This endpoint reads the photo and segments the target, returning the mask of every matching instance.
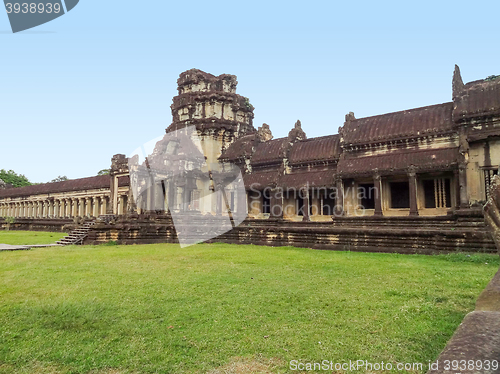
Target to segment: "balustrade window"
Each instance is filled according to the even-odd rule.
[[[483,169],[484,177],[485,193],[486,199],[489,199],[490,195],[490,189],[493,179],[494,176],[498,174],[498,168],[490,168],[486,169]]]
[[[423,182],[425,202],[425,208],[442,208],[451,207],[451,184],[449,178],[434,178],[436,179],[424,180]]]

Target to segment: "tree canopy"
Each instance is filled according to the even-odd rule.
[[[19,187],[32,185],[32,184],[28,179],[28,178],[21,174],[17,174],[12,170],[7,171],[1,168],[0,173],[0,179],[4,181],[5,183],[10,184],[15,187]]]
[[[50,181],[49,183],[60,182],[60,181],[64,181],[68,180],[68,177],[66,176],[58,176],[58,177]]]

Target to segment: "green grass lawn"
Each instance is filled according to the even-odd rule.
[[[0,373],[81,373],[104,374],[135,373],[290,373],[289,362],[294,359],[303,362],[366,360],[373,362],[427,363],[435,359],[465,315],[474,308],[475,300],[497,270],[500,262],[498,256],[461,254],[434,256],[360,253],[220,244],[203,244],[182,249],[177,245],[159,245],[60,247],[14,252],[0,252]]]
[[[15,231],[12,230],[8,231],[0,231],[0,244],[21,245],[49,244],[54,244],[58,240],[66,236],[66,233],[43,232],[23,231]]]

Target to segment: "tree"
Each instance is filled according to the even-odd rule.
[[[105,175],[109,175],[110,174],[110,170],[108,169],[104,169],[100,170],[97,174],[99,176]]]
[[[68,180],[68,177],[66,176],[58,176],[58,177],[50,181],[49,183],[59,182]]]
[[[16,173],[12,170],[7,171],[1,168],[0,173],[0,179],[4,181],[6,184],[10,184],[14,187],[19,187],[32,185],[32,184],[28,179],[28,178],[23,175],[18,174]]]

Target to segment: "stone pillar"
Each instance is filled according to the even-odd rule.
[[[458,169],[458,189],[457,193],[459,194],[460,203],[459,207],[461,208],[459,209],[465,209],[469,208],[469,203],[467,193],[467,181],[466,174],[467,164],[465,163],[460,163]]]
[[[377,216],[381,216],[383,215],[382,208],[382,180],[380,175],[379,175],[377,171],[374,175],[375,198],[375,208],[374,215]]]
[[[219,216],[222,214],[222,207],[223,197],[222,195],[224,192],[222,188],[222,185],[218,184],[216,187],[216,197],[217,195],[216,202],[216,215]]]
[[[76,201],[77,208],[77,212],[75,216],[80,217],[82,217],[84,213],[84,199],[82,198],[78,198]]]
[[[336,181],[336,195],[335,212],[335,216],[341,216],[345,215],[344,208],[344,192],[342,176],[341,175],[337,175],[335,179]]]
[[[414,167],[410,167],[408,172],[409,182],[410,211],[409,215],[412,216],[417,216],[419,215],[417,202],[417,185],[416,170]]]
[[[271,194],[270,199],[270,217],[273,218],[283,218],[283,213],[284,215],[283,208],[283,193],[282,189],[279,187],[277,188],[272,188],[270,194]]]
[[[112,193],[112,200],[110,205],[111,205],[113,210],[113,214],[118,214],[118,206],[117,208],[118,202],[118,188],[119,186],[118,181],[118,177],[114,176],[113,179],[113,183],[114,187]]]
[[[74,198],[76,199],[71,199],[71,210],[70,217],[74,218],[75,217],[78,215],[77,209],[78,199]]]
[[[306,187],[305,189],[302,189],[301,192],[303,195],[303,221],[310,221],[309,213],[310,207],[309,195],[309,191]]]

